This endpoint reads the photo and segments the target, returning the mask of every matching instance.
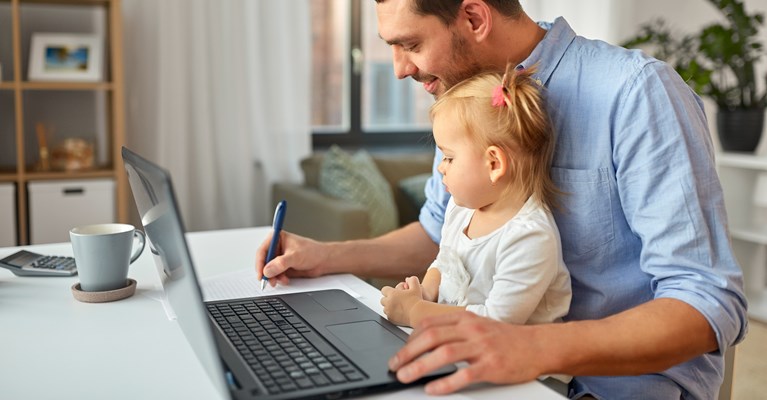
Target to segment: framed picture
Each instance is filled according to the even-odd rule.
[[[33,33],[31,42],[28,78],[31,81],[70,81],[91,82],[103,80],[102,56],[103,42],[99,35],[87,34],[39,33]]]

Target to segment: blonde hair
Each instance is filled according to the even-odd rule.
[[[554,138],[551,123],[545,111],[540,86],[533,78],[535,67],[524,70],[515,70],[514,65],[508,64],[504,76],[497,73],[482,73],[458,83],[442,95],[430,108],[430,117],[433,122],[438,113],[451,113],[457,116],[463,128],[482,149],[492,146],[497,146],[503,149],[508,155],[512,185],[531,195],[539,204],[550,210],[560,207],[557,198],[561,193],[554,184],[550,176],[550,168],[554,150]]]

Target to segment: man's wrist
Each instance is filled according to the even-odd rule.
[[[521,326],[521,328],[529,330],[529,343],[541,346],[536,352],[539,356],[537,359],[539,375],[550,374],[560,374],[568,368],[566,359],[570,356],[560,351],[567,346],[558,346],[565,340],[566,340],[559,328],[563,328],[566,323],[556,323],[554,324],[546,324]]]

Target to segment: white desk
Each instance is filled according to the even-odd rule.
[[[150,252],[146,250],[132,266],[129,275],[138,282],[137,293],[130,298],[111,303],[91,304],[75,301],[69,289],[78,278],[17,277],[7,270],[0,268],[0,399],[42,399],[65,398],[92,399],[220,399],[175,321],[168,320],[160,302],[152,298],[159,286],[159,279]],[[256,247],[270,231],[266,228],[245,229],[192,233],[187,235],[198,274],[202,278],[253,266]],[[562,399],[559,395],[536,381],[523,385],[488,387],[461,392],[456,398],[488,399],[511,398]],[[362,296],[361,301],[381,314],[380,293],[363,281],[351,275],[341,275],[343,283]],[[72,255],[70,243],[48,245],[28,246],[30,250],[45,254]],[[12,253],[18,248],[0,248],[0,259]],[[396,393],[367,397],[379,399],[395,398]]]

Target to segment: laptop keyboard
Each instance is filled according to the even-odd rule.
[[[277,394],[347,382],[361,380],[365,378],[361,371],[298,317],[281,299],[271,298],[267,299],[250,299],[240,302],[207,304],[208,310],[262,383],[269,394]]]

